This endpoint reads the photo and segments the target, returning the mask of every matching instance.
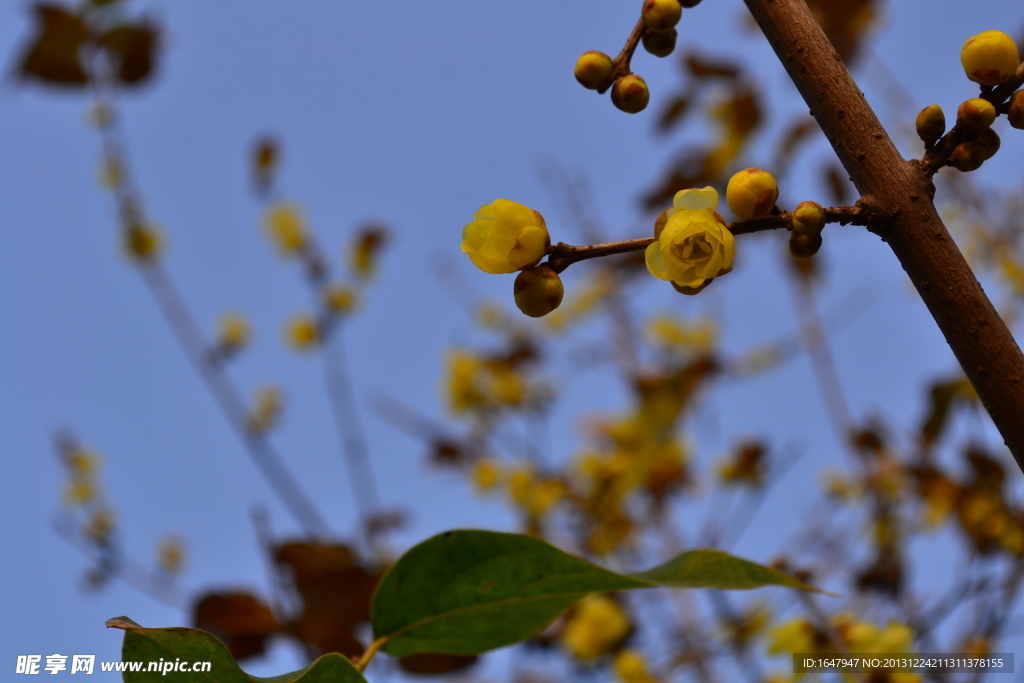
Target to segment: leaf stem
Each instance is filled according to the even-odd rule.
[[[359,672],[363,672],[379,650],[387,643],[390,638],[389,636],[383,636],[373,641],[360,657],[353,660],[353,664]]]

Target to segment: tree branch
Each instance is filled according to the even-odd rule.
[[[744,0],[815,117],[862,197],[860,203],[885,218],[868,227],[887,242],[914,284],[1019,465],[1024,470],[1024,404],[1024,357],[1011,333],[987,297],[940,218],[931,198],[935,189],[919,162],[903,160],[843,63],[803,0]]]
[[[574,263],[584,260],[643,250],[654,241],[654,236],[618,242],[583,246],[575,246],[560,242],[551,247],[546,265],[560,273]],[[790,229],[792,214],[788,212],[780,212],[762,219],[734,222],[725,226],[735,235],[746,234],[775,229]],[[844,206],[825,209],[827,223],[867,225],[872,218],[868,210],[860,206]]]

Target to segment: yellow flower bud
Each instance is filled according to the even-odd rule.
[[[597,89],[608,77],[613,67],[612,59],[605,53],[598,51],[589,51],[582,54],[577,60],[574,71],[577,81],[587,89]]]
[[[735,251],[734,235],[715,217],[714,211],[718,202],[718,194],[713,188],[707,187],[701,190],[683,190],[676,194],[673,206],[667,211],[668,217],[656,241],[646,248],[645,259],[649,272],[655,277],[685,288],[699,288],[708,280],[731,271]]]
[[[285,331],[285,337],[288,344],[297,350],[304,351],[311,349],[320,342],[320,328],[317,320],[309,315],[300,314],[293,317],[289,322]]]
[[[642,7],[642,15],[648,31],[666,31],[672,28],[679,22],[682,12],[682,8],[678,0],[645,0]]]
[[[157,259],[164,249],[164,239],[162,231],[156,225],[143,225],[136,224],[127,227],[122,233],[124,250],[128,257],[139,262],[148,262]]]
[[[997,133],[992,128],[984,128],[974,136],[974,141],[981,147],[984,152],[984,159],[987,160],[993,156],[999,149],[1001,145],[1001,141]]]
[[[232,352],[239,350],[247,346],[251,336],[251,328],[245,317],[237,313],[227,313],[219,320],[219,344],[222,350]]]
[[[957,146],[950,155],[949,161],[950,165],[963,172],[969,172],[978,169],[983,163],[985,159],[985,151],[977,142],[967,141]]]
[[[916,127],[918,135],[926,144],[930,144],[938,140],[945,133],[946,123],[943,111],[940,106],[935,104],[925,107],[918,115],[916,121]]]
[[[658,57],[667,57],[674,51],[677,40],[677,32],[674,27],[664,31],[646,31],[642,37],[642,42],[645,49],[649,53]]]
[[[1019,56],[1016,44],[1011,37],[1001,31],[991,30],[976,35],[965,42],[961,52],[961,62],[969,79],[983,85],[995,85],[1009,80],[1015,73],[1019,65]]]
[[[995,120],[997,113],[994,106],[985,99],[978,98],[974,98],[964,102],[959,106],[957,114],[957,124],[965,128],[975,130],[989,127]]]
[[[614,106],[627,113],[637,113],[646,108],[650,96],[648,88],[643,78],[635,74],[631,74],[617,79],[612,87],[611,98]]]
[[[822,243],[822,238],[820,233],[799,233],[794,231],[790,234],[789,241],[789,250],[791,255],[796,258],[805,259],[814,256],[820,248]]]
[[[517,276],[514,285],[514,294],[515,302],[520,311],[531,317],[543,317],[557,308],[561,303],[564,293],[564,287],[557,273],[547,266],[539,266],[525,269]]]
[[[281,202],[270,207],[264,217],[264,227],[282,255],[293,255],[301,250],[306,246],[308,239],[306,223],[300,207],[292,203]]]
[[[340,314],[348,313],[354,310],[357,303],[357,296],[355,291],[351,288],[344,285],[335,284],[325,286],[322,295],[325,308],[333,313]]]
[[[743,220],[754,220],[767,216],[774,207],[778,197],[778,187],[775,179],[770,173],[756,168],[748,168],[733,175],[729,181],[726,192],[727,203],[731,211]]]
[[[1011,96],[1008,113],[1008,119],[1011,126],[1017,129],[1024,129],[1024,90],[1018,90]]]
[[[792,215],[792,224],[794,232],[804,234],[819,234],[824,227],[826,220],[825,210],[816,202],[806,201],[797,205]]]
[[[550,239],[545,222],[540,213],[516,202],[498,198],[491,204],[483,206],[474,216],[474,220],[463,228],[461,248],[475,265],[485,272],[494,274],[509,273],[538,264],[550,247]]]

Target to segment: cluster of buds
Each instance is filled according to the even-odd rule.
[[[1017,90],[1005,105],[992,99],[989,91],[995,86],[1012,82],[1020,66],[1018,49],[1012,38],[1000,31],[990,30],[969,38],[964,44],[961,53],[961,62],[967,77],[982,86],[981,97],[969,99],[958,106],[956,125],[949,135],[956,145],[949,154],[948,164],[963,172],[974,171],[997,152],[1000,146],[1000,137],[991,127],[1000,112],[1006,112],[1012,128],[1024,128],[1024,91]],[[929,105],[918,114],[916,121],[917,134],[925,143],[927,149],[931,149],[945,134],[946,121],[942,109],[937,105]]]
[[[638,75],[628,72],[629,61],[636,46],[634,37],[616,61],[601,51],[589,51],[582,54],[577,60],[574,71],[577,81],[586,88],[604,93],[610,86],[612,103],[620,110],[629,113],[638,113],[647,107],[650,95],[646,82]],[[647,52],[658,57],[666,57],[674,51],[678,35],[675,27],[681,18],[683,8],[695,7],[701,0],[644,0],[641,10],[640,40]],[[618,76],[623,70],[627,73]]]

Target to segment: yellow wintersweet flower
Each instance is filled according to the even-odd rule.
[[[647,247],[645,258],[648,270],[656,278],[673,282],[680,287],[696,288],[704,284],[705,280],[725,274],[731,270],[735,251],[734,236],[714,215],[718,202],[718,193],[713,187],[683,190],[676,194],[673,207],[668,210],[668,218],[656,241]]]
[[[525,267],[536,265],[547,252],[550,245],[550,239],[545,222],[541,214],[519,203],[503,199],[496,199],[493,203],[483,206],[474,216],[474,220],[465,226],[463,230],[461,249],[479,269],[492,274],[512,273]]]
[[[266,212],[264,218],[264,226],[282,255],[292,255],[300,251],[305,247],[308,240],[308,233],[305,219],[300,207],[295,203],[281,202],[270,207]]]
[[[630,621],[621,607],[615,600],[603,595],[593,595],[580,602],[568,620],[561,637],[563,645],[578,659],[586,661],[595,659],[606,653],[621,641],[631,630]]]
[[[646,663],[642,653],[636,650],[622,650],[616,657],[614,663],[614,669],[616,674],[623,683],[656,683],[656,680],[648,673]]]
[[[133,224],[126,227],[122,233],[122,243],[124,251],[129,258],[138,262],[148,262],[157,259],[164,249],[165,241],[162,230],[156,225]]]

